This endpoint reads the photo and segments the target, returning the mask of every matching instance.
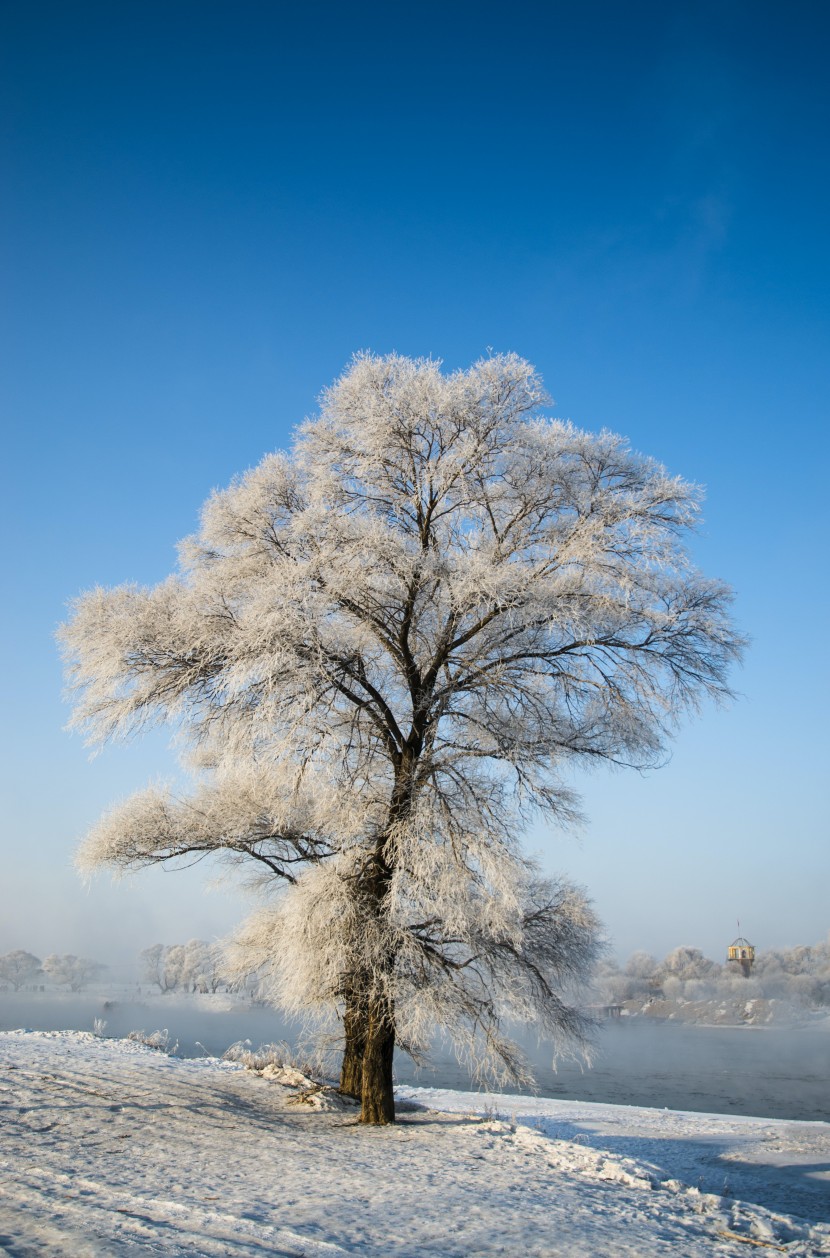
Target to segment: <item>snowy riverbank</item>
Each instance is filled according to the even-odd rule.
[[[19,1258],[72,1255],[76,1258],[134,1254],[336,1256],[468,1258],[472,1255],[657,1255],[672,1251],[687,1256],[746,1255],[753,1241],[791,1255],[830,1255],[830,1124],[743,1118],[401,1087],[400,1101],[418,1102],[393,1129],[361,1129],[348,1112],[321,1112],[290,1103],[292,1092],[227,1062],[168,1058],[122,1040],[103,1040],[78,1032],[0,1032],[0,1252]]]
[[[637,1018],[609,1019],[598,1028],[593,1063],[589,1070],[565,1060],[553,1071],[550,1048],[528,1037],[522,1041],[536,1075],[540,1095],[557,1099],[775,1118],[830,1121],[830,1024],[825,1020],[808,1027],[705,1027]],[[275,1011],[223,993],[200,995],[144,993],[105,987],[81,993],[0,992],[0,1031],[26,1027],[36,1030],[91,1030],[98,1019],[107,1037],[122,1038],[139,1029],[149,1033],[166,1028],[181,1057],[221,1056],[234,1041],[249,1040],[255,1045],[284,1040],[295,1045],[297,1030]],[[404,1053],[395,1056],[397,1083],[470,1091],[470,1075],[437,1043],[430,1065],[418,1071]]]

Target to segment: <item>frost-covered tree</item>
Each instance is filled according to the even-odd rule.
[[[81,991],[88,983],[97,979],[106,971],[107,966],[96,961],[69,954],[62,955],[52,954],[44,960],[42,968],[45,975],[53,982],[60,985],[66,985],[74,992]]]
[[[689,980],[707,978],[715,974],[718,968],[710,959],[706,958],[700,949],[687,946],[679,946],[667,954],[658,970],[658,974],[661,979],[674,978],[684,982]]]
[[[219,944],[201,940],[193,940],[186,946],[187,954],[187,975],[191,991],[202,993],[214,993],[222,986],[226,985],[227,981],[224,971],[224,952]]]
[[[658,963],[655,957],[643,950],[634,952],[625,964],[625,974],[636,980],[648,981],[654,977],[658,968]]]
[[[140,976],[143,981],[158,985],[161,994],[171,990],[172,986],[167,972],[166,961],[167,948],[162,944],[157,944],[139,952]]]
[[[503,1077],[522,1077],[522,1057],[502,1032],[506,1020],[530,1022],[561,1044],[581,1037],[583,1021],[563,997],[595,957],[598,925],[582,893],[564,883],[546,882],[520,851],[520,836],[534,815],[567,824],[577,810],[561,774],[572,763],[655,764],[679,717],[706,697],[722,698],[740,644],[728,617],[729,590],[694,570],[683,543],[698,514],[699,492],[607,431],[593,435],[541,414],[546,399],[533,368],[515,355],[495,356],[447,376],[435,361],[361,355],[323,396],[319,415],[301,425],[290,454],[274,454],[206,503],[199,533],[181,546],[181,571],[155,588],[96,589],[79,599],[62,634],[76,705],[74,723],[97,743],[167,720],[189,748],[196,784],[187,797],[154,786],[118,807],[92,831],[81,852],[83,866],[130,869],[216,851],[284,888],[241,934],[244,957],[261,959],[284,1006],[337,1012],[346,1036],[341,1086],[361,1096],[363,1121],[392,1121],[392,1053],[397,1042],[417,1053],[437,1023],[481,1067]]]
[[[141,974],[145,980],[157,985],[162,993],[174,990],[205,993],[216,992],[226,981],[222,968],[223,951],[219,945],[195,939],[184,945],[155,945],[140,952]]]
[[[41,977],[42,973],[40,960],[32,954],[24,950],[17,949],[0,957],[0,978],[11,983],[15,991]]]

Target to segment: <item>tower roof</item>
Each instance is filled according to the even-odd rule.
[[[740,936],[734,940],[730,947],[753,947],[746,938]]]

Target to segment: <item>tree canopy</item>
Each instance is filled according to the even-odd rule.
[[[87,984],[101,977],[108,967],[91,959],[79,957],[73,954],[51,954],[44,959],[42,966],[43,973],[54,983],[69,986],[73,992],[81,991]]]
[[[29,984],[33,983],[42,976],[41,962],[39,958],[24,950],[16,949],[0,957],[0,978],[11,983],[15,991]]]
[[[581,1038],[585,1022],[564,996],[597,955],[598,923],[583,893],[566,882],[545,880],[519,844],[534,815],[567,825],[579,812],[562,772],[573,763],[656,764],[679,718],[706,697],[728,696],[728,670],[742,647],[729,619],[730,590],[695,571],[683,542],[698,516],[700,492],[609,432],[589,433],[543,415],[545,394],[534,368],[515,355],[494,356],[447,375],[436,361],[364,354],[322,396],[319,414],[300,426],[291,452],[273,454],[206,502],[199,532],[180,546],[180,572],[154,588],[95,589],[78,600],[62,634],[76,706],[73,721],[94,742],[128,736],[160,720],[174,726],[187,748],[195,786],[184,798],[153,786],[104,817],[81,848],[82,865],[135,868],[217,850],[280,890],[240,933],[246,969],[254,955],[270,972],[277,997],[288,1009],[328,1011],[343,1020],[346,1043],[342,1084],[362,1096],[364,1121],[391,1121],[391,1055],[396,1042],[418,1053],[438,1024],[460,1052],[496,1078],[522,1078],[525,1064],[503,1030],[509,1021],[531,1022],[561,1045]]]

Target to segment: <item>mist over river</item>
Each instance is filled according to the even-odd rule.
[[[536,1069],[539,1095],[573,1100],[786,1119],[830,1121],[830,1019],[798,1027],[710,1027],[634,1018],[608,1021],[599,1028],[593,1065],[588,1069],[567,1061],[555,1071],[550,1068],[550,1053],[528,1041],[524,1045]],[[104,1036],[125,1037],[130,1031],[167,1029],[181,1056],[220,1055],[235,1041],[250,1040],[253,1046],[281,1040],[296,1043],[298,1031],[271,1009],[248,1005],[227,996],[191,997],[96,992],[66,993],[0,991],[0,1030],[24,1027],[36,1030],[92,1030],[95,1019],[105,1020]],[[429,1066],[418,1070],[404,1054],[396,1054],[396,1080],[401,1083],[472,1090],[468,1074],[446,1054],[436,1050]]]

